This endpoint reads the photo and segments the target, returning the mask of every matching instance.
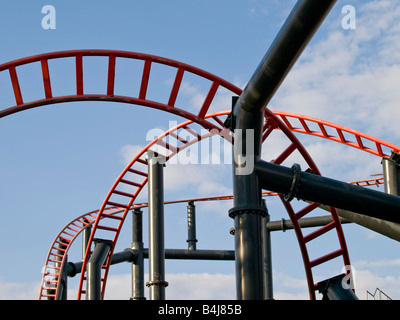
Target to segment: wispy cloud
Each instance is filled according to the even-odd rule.
[[[169,284],[166,290],[167,299],[176,300],[188,300],[207,299],[211,300],[228,299],[236,299],[235,274],[209,273],[167,273],[165,277]],[[384,259],[375,261],[359,261],[354,263],[356,295],[360,299],[366,299],[366,291],[373,293],[377,287],[382,290],[390,297],[395,300],[400,299],[400,276],[385,275],[378,271],[383,267],[397,268],[400,264],[399,259],[389,260]],[[297,277],[273,269],[274,286],[274,300],[308,300],[309,296],[305,278]],[[0,279],[0,300],[37,300],[39,292],[40,282],[10,282]],[[111,273],[107,281],[106,300],[128,300],[131,295],[131,274],[115,274]],[[77,295],[77,282],[70,281],[68,291],[68,299],[75,299]],[[148,274],[145,274],[145,281],[148,281]],[[147,298],[148,298],[148,290],[144,290]],[[317,300],[322,297],[317,293]]]
[[[0,278],[0,300],[28,300],[37,299],[39,295],[40,286],[40,282],[29,282],[7,281],[6,279]]]
[[[338,23],[333,25],[325,38],[308,47],[292,71],[288,76],[274,100],[273,107],[328,120],[385,138],[400,139],[400,134],[394,129],[400,117],[400,112],[397,106],[400,96],[395,84],[400,74],[400,57],[398,48],[400,41],[400,28],[397,23],[400,17],[400,11],[395,1],[370,1],[357,7],[357,28],[353,30],[343,30]],[[393,128],[389,133],[387,128]]]

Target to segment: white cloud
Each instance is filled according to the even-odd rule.
[[[389,276],[383,276],[375,273],[369,270],[357,270],[355,284],[355,288],[357,297],[361,300],[367,299],[367,291],[373,294],[378,287],[381,290],[392,299],[396,300],[400,299],[400,291],[399,287],[400,283],[400,278],[398,275],[397,277],[388,275]],[[372,299],[369,296],[368,299]],[[383,300],[385,298],[382,296]]]
[[[134,157],[138,155],[139,153],[144,147],[140,145],[128,145],[130,144],[123,146],[120,151],[121,153],[122,159],[122,163],[126,165],[128,165],[134,158]]]
[[[165,278],[168,283],[168,287],[166,287],[166,298],[170,300],[209,300],[232,299],[236,299],[235,288],[235,276],[232,274],[223,274],[219,273],[215,274],[203,273],[179,273],[173,274],[166,273]],[[107,287],[105,299],[110,300],[126,300],[130,298],[131,294],[131,274],[122,274],[120,275],[114,275],[110,276],[107,282]],[[75,290],[70,290],[68,296],[75,297]],[[149,299],[149,290],[145,287],[145,297]],[[145,282],[149,281],[147,273],[145,276]]]
[[[400,133],[397,129],[400,118],[400,109],[398,105],[400,94],[397,85],[400,74],[400,56],[399,52],[400,34],[400,9],[397,1],[386,0],[384,1],[370,1],[357,5],[357,28],[353,30],[345,30],[340,27],[340,23],[327,24],[328,31],[326,36],[319,41],[308,46],[281,86],[270,105],[271,109],[293,112],[333,122],[400,146]],[[333,142],[327,142],[315,137],[308,138],[303,135],[297,135],[305,146],[324,175],[337,177],[344,181],[348,181],[368,178],[370,174],[376,174],[382,171],[379,158]],[[271,158],[271,148],[263,155]],[[274,145],[279,148],[279,142]]]
[[[400,29],[397,22],[400,17],[400,11],[396,1],[371,1],[357,8],[357,28],[353,30],[343,30],[337,25],[331,29],[325,39],[314,44],[306,49],[302,56],[283,84],[274,101],[273,107],[319,118],[330,121],[377,136],[383,139],[388,138],[394,142],[400,138],[400,134],[395,129],[400,118],[400,112],[397,106],[400,96],[396,84],[400,75],[400,57],[398,48],[400,41]]]
[[[189,106],[189,110],[192,112],[195,111],[199,111],[206,97],[206,95],[199,87],[188,82],[183,81],[181,84],[180,90],[184,95],[186,99],[188,99]]]
[[[190,164],[186,165],[178,164],[170,164],[165,169],[165,180],[169,183],[165,185],[166,191],[175,191],[182,190],[180,191],[190,192],[195,196],[216,196],[229,194],[233,191],[226,186],[228,181],[224,181],[224,173],[231,169],[226,167],[228,166],[211,164],[205,165],[194,165]]]
[[[229,299],[236,299],[235,275],[218,273],[214,274],[208,273],[167,273],[165,278],[169,285],[166,289],[166,298],[172,300],[189,300],[206,299],[210,300]],[[400,299],[400,277],[384,273],[381,269],[391,267],[397,268],[400,264],[399,258],[393,260],[361,261],[353,263],[355,274],[355,284],[357,297],[361,300],[366,299],[367,290],[373,294],[377,287],[394,300]],[[274,284],[273,282],[274,300],[309,300],[308,290],[305,278],[298,277],[274,270],[273,274]],[[0,279],[0,300],[37,300],[39,292],[40,282],[8,282],[4,279]],[[128,300],[131,295],[131,274],[114,274],[108,276],[105,300]],[[69,281],[68,299],[75,299],[77,295],[77,281]],[[148,291],[146,287],[145,295],[148,299]],[[148,281],[148,274],[145,274],[145,281]],[[317,293],[317,299],[321,299],[321,295]]]

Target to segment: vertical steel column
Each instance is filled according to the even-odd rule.
[[[149,212],[149,281],[147,285],[150,289],[150,300],[165,300],[165,288],[168,284],[165,280],[165,258],[164,235],[164,209],[163,180],[163,173],[164,159],[156,153],[150,152],[148,154],[148,170],[149,202],[148,208]]]
[[[262,111],[255,114],[244,111],[237,118],[235,134],[235,141],[233,149],[233,184],[234,206],[229,212],[229,216],[234,218],[235,236],[236,295],[238,300],[260,300],[264,299],[263,243],[262,240],[262,231],[265,226],[263,222],[267,213],[266,209],[262,204],[261,188],[259,187],[256,173],[250,168],[254,165],[254,161],[260,157],[261,149],[261,136],[264,117]],[[236,129],[243,129],[242,131]]]
[[[188,240],[187,238],[188,245],[188,249],[191,250],[196,250],[196,244],[198,240],[196,238],[196,211],[195,206],[193,201],[188,202],[187,211],[187,216],[188,236]]]
[[[67,267],[68,256],[66,256],[64,260],[64,262],[61,268],[61,272],[60,277],[61,277],[60,282],[60,286],[59,293],[57,297],[57,300],[67,300],[67,295],[68,279],[67,270],[66,265]]]
[[[304,49],[334,4],[337,0],[299,0],[237,101],[234,106],[231,114],[226,123],[235,131],[235,138],[233,156],[233,174],[234,208],[231,209],[230,214],[235,220],[236,279],[237,283],[237,298],[242,299],[264,299],[262,260],[261,227],[263,218],[267,213],[261,205],[261,193],[257,175],[251,167],[260,158],[262,137],[262,130],[265,108]]]
[[[136,208],[132,213],[132,231],[133,235],[131,248],[137,252],[132,262],[132,295],[131,300],[145,300],[144,289],[144,267],[143,244],[143,214],[141,208]]]
[[[82,234],[82,260],[84,260],[90,237],[92,229],[92,225],[90,224],[83,229]],[[88,220],[84,218],[85,223],[89,223],[89,221]]]
[[[389,194],[399,196],[400,194],[400,154],[393,152],[390,158],[383,158],[382,161],[383,170],[384,178],[384,184],[385,192]]]
[[[99,239],[95,240],[95,244],[96,243],[94,251],[89,260],[87,266],[87,300],[101,300],[101,275],[102,267],[107,258],[111,248],[111,241]]]
[[[267,227],[267,225],[270,220],[269,214],[263,218],[261,234],[262,238],[263,248],[263,260],[264,282],[264,298],[269,300],[273,299],[273,283],[272,266],[271,243],[271,236],[270,231]]]

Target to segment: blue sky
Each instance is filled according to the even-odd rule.
[[[146,133],[153,128],[168,129],[169,121],[182,121],[173,115],[141,107],[109,103],[79,102],[54,105],[22,112],[0,119],[0,193],[2,224],[0,252],[3,258],[0,268],[0,298],[37,299],[42,267],[51,243],[61,228],[77,216],[99,208],[116,178],[128,162],[146,142]],[[268,48],[296,1],[225,0],[221,1],[56,1],[0,0],[0,64],[39,53],[76,49],[113,49],[148,53],[184,62],[211,72],[243,88]],[[400,113],[397,106],[400,96],[397,86],[400,70],[400,8],[395,0],[339,0],[269,105],[270,109],[299,113],[337,123],[399,145],[400,134],[396,129]],[[400,298],[400,283],[398,243],[356,225],[345,225],[344,230],[355,271],[359,298],[365,298],[365,290],[374,291],[377,286],[395,299]],[[167,261],[168,298],[234,298],[234,264],[229,262],[195,262]],[[298,135],[324,175],[346,181],[365,179],[381,171],[380,159],[361,151],[313,137]],[[226,194],[231,192],[230,165],[225,165],[166,167],[166,200]],[[290,231],[272,233],[275,298],[280,299],[308,299],[305,276],[295,235]],[[233,249],[233,239],[228,232],[233,223],[226,213],[232,203],[226,201],[217,203],[197,203],[198,248]],[[166,207],[166,246],[170,248],[186,248],[186,228],[185,205]],[[128,263],[112,267],[106,297],[126,299],[130,296],[130,271]],[[42,93],[40,85],[33,76],[35,68],[22,70],[21,84],[27,97],[34,99]],[[105,67],[99,59],[88,65],[88,88],[96,89]],[[41,25],[43,6],[49,4],[56,8],[56,30],[44,30]],[[349,4],[355,6],[357,23],[355,30],[342,29],[342,7]],[[184,83],[189,104],[196,104],[196,98],[205,94],[202,84],[194,79]],[[70,81],[72,74],[66,65],[60,65],[56,77],[63,84],[56,89],[62,91],[72,88]],[[277,199],[269,198],[267,202],[273,221],[288,216]],[[9,106],[12,101],[4,75],[0,73],[0,107]],[[282,137],[276,136],[263,151],[266,160],[273,158],[272,153],[281,151]],[[161,75],[153,87],[154,100],[162,96],[169,75]],[[130,222],[129,218],[117,246],[121,250],[130,246]],[[320,271],[321,278],[342,272],[334,266]],[[71,253],[70,261],[80,260],[79,242]],[[222,96],[221,108],[230,109],[230,96]],[[71,298],[75,297],[76,284],[71,280]],[[329,246],[331,239],[317,243],[321,247]],[[298,159],[288,159],[289,166]],[[189,288],[188,283],[198,284]]]

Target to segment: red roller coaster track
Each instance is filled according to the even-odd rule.
[[[58,296],[57,288],[59,276],[61,269],[60,267],[72,241],[65,235],[65,231],[70,236],[74,235],[76,237],[79,233],[87,224],[83,218],[86,217],[86,221],[93,222],[98,216],[99,211],[94,211],[72,221],[68,226],[64,228],[56,238],[51,247],[46,262],[46,266],[49,266],[49,271],[43,275],[40,298],[47,298],[49,297],[54,298]],[[128,166],[120,176],[117,181],[124,178],[124,172],[130,172],[138,174],[143,177],[146,177],[146,174],[142,174],[137,170],[132,168],[135,163],[135,159],[138,159],[146,153],[148,149],[154,146],[165,148],[165,153],[169,153],[169,158],[185,148],[193,144],[211,136],[209,133],[202,136],[190,128],[192,121],[186,121],[178,126],[169,130],[150,143],[147,147],[142,150]],[[181,202],[198,201],[208,201],[233,199],[231,194],[226,196],[221,196],[171,201],[165,201],[166,204]],[[358,181],[348,182],[361,186],[368,186],[379,185],[383,183],[383,177],[379,177],[375,176],[374,178]],[[178,148],[170,148],[167,143],[161,140],[168,137],[169,134],[177,139],[181,139],[183,145]],[[126,208],[111,207],[103,210],[105,213],[103,217],[116,214],[122,214]],[[178,136],[178,129],[182,129],[192,133],[193,140],[185,140]],[[148,203],[135,203],[131,207],[146,207]],[[65,237],[69,246],[59,251],[58,244],[66,245]],[[229,114],[227,112],[222,112],[210,115],[215,117]],[[386,146],[388,143],[369,137],[372,141],[376,141]],[[264,196],[276,196],[277,194],[270,192],[264,192]],[[292,118],[301,118],[301,116],[292,114]],[[361,134],[353,130],[353,134]],[[336,127],[331,122],[330,127]],[[281,113],[276,111],[274,113],[279,115]],[[339,127],[344,130],[347,128]],[[369,150],[361,149],[367,152]],[[146,183],[142,181],[143,186]],[[54,272],[54,269],[59,272]]]
[[[197,123],[207,130],[215,129],[219,131],[224,129],[222,120],[218,118],[224,113],[208,115],[209,109],[217,92],[221,87],[235,95],[241,95],[241,89],[222,79],[200,69],[172,60],[145,54],[121,51],[107,50],[76,50],[43,54],[17,60],[0,65],[0,72],[8,70],[16,105],[0,110],[0,118],[21,111],[45,105],[64,102],[79,101],[113,101],[145,106],[172,113],[187,119],[191,122]],[[134,200],[147,181],[146,160],[142,158],[144,151],[131,162],[114,184],[97,214],[92,233],[89,241],[90,245],[83,262],[83,269],[79,289],[79,300],[85,292],[83,284],[86,280],[85,266],[92,251],[91,247],[98,232],[108,232],[112,242],[112,247],[106,263],[103,269],[104,273],[102,277],[102,297],[104,297],[105,286],[112,253],[127,212],[131,207]],[[321,132],[311,131],[305,123],[316,119],[288,114],[280,114],[281,119],[270,110],[266,109],[266,120],[264,128],[264,140],[268,138],[273,130],[279,128],[287,137],[290,141],[290,145],[275,159],[275,163],[280,164],[297,149],[313,172],[320,174],[315,164],[305,149],[294,135],[293,131],[301,132],[314,135],[341,142],[381,156],[387,156],[380,146],[385,146],[398,152],[399,148],[361,134],[355,134],[356,143],[347,140],[343,135],[344,129],[329,123],[317,122]],[[304,261],[311,299],[315,299],[315,289],[311,269],[315,266],[338,257],[342,257],[345,265],[350,264],[345,241],[336,210],[331,207],[331,212],[333,219],[332,223],[304,237],[297,220],[317,208],[318,204],[312,203],[295,213],[291,205],[282,199],[293,223],[298,238]],[[143,70],[139,78],[140,89],[137,97],[115,95],[116,65],[121,57],[143,61]],[[195,74],[209,81],[209,89],[204,100],[199,109],[194,113],[176,106],[177,97],[180,90],[183,78],[186,73]],[[73,58],[75,62],[75,91],[63,96],[53,96],[52,84],[49,61],[66,57]],[[176,70],[175,76],[167,102],[158,102],[147,99],[147,92],[152,66],[156,64],[166,65]],[[106,79],[106,91],[94,94],[85,94],[84,77],[84,60],[94,56],[108,57],[108,71]],[[24,64],[40,63],[43,86],[43,98],[35,101],[25,101],[18,75],[18,68]],[[318,237],[322,234],[332,229],[336,229],[340,244],[340,248],[323,256],[310,261],[307,252],[306,243]],[[369,139],[376,143],[376,151],[363,145],[362,139]],[[297,118],[301,124],[300,128],[293,127],[288,121],[288,117]],[[108,210],[109,206],[123,208],[122,212],[111,214]],[[335,128],[339,137],[327,133],[326,128],[330,126]],[[180,141],[184,144],[197,142],[201,138],[195,133],[193,141]],[[139,182],[125,176],[128,175],[141,178]],[[175,153],[167,154],[168,158],[180,150],[182,146],[175,149]]]

